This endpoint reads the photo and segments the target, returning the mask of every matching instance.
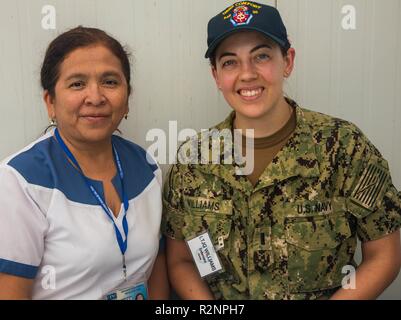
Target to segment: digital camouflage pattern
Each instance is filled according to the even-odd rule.
[[[225,244],[218,252],[225,271],[207,280],[212,291],[217,299],[312,299],[328,297],[338,289],[344,276],[341,269],[347,265],[356,265],[353,259],[358,236],[363,242],[377,239],[398,230],[401,224],[401,195],[392,184],[387,163],[376,149],[356,126],[348,122],[301,108],[291,102],[296,111],[297,125],[294,134],[265,170],[255,188],[245,176],[236,175],[234,165],[212,164],[207,165],[177,164],[172,167],[165,185],[163,197],[164,209],[162,229],[164,234],[171,238],[181,240],[192,238],[208,229],[215,244]],[[217,126],[219,130],[232,128],[233,115]]]

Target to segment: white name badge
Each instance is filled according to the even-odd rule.
[[[187,240],[187,243],[191,252],[193,259],[202,278],[210,275],[220,271],[223,269],[217,254],[211,240],[209,233],[206,231],[200,235],[190,240]]]

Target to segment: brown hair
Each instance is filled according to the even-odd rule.
[[[128,96],[131,92],[131,86],[130,82],[131,78],[130,69],[129,54],[116,39],[115,39],[102,30],[95,28],[91,28],[79,26],[61,34],[50,43],[47,49],[41,70],[41,84],[43,89],[48,91],[51,96],[55,98],[55,87],[59,77],[60,66],[67,56],[70,53],[76,49],[99,44],[104,46],[110,50],[120,61],[125,78],[127,82],[128,90]]]

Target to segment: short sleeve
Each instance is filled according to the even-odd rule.
[[[48,226],[47,220],[35,201],[29,189],[30,185],[12,168],[5,166],[0,166],[0,273],[8,274],[31,279],[35,279],[44,251],[44,239]]]
[[[348,194],[347,205],[348,211],[356,217],[357,225],[357,234],[360,240],[364,242],[375,240],[397,231],[401,226],[401,195],[397,190],[392,183],[389,167],[387,162],[381,155],[377,149],[361,134],[361,143],[358,144],[353,155],[356,160],[349,166],[348,176],[352,178],[352,187]]]
[[[401,226],[401,195],[392,184],[390,184],[382,200],[380,205],[376,210],[360,220],[358,223],[358,237],[364,242],[375,240],[392,233],[398,230]]]
[[[184,165],[174,165],[170,168],[163,190],[163,206],[162,229],[162,233],[166,236],[173,239],[181,240],[185,239],[182,233],[182,229],[184,224],[184,211],[181,200],[182,194],[183,169]]]

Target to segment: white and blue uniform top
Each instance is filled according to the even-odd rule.
[[[78,170],[74,168],[51,131],[19,152],[0,163],[0,273],[7,274],[34,280],[33,299],[100,299],[107,289],[111,290],[119,281],[123,282],[122,265],[122,255],[117,241],[113,223],[99,204]],[[112,142],[119,156],[124,174],[124,188],[129,204],[127,218],[129,231],[125,256],[128,277],[135,276],[149,277],[159,249],[160,229],[162,206],[161,200],[162,176],[160,168],[149,160],[146,151],[137,145],[117,136],[112,136]],[[112,218],[125,239],[122,223],[124,212],[123,204],[118,216]],[[122,200],[122,183],[120,177],[117,173],[112,181]],[[89,180],[100,196],[104,199],[103,185],[100,181]]]

